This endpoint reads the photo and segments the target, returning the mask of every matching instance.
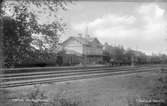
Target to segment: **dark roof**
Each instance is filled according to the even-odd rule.
[[[87,45],[93,45],[102,46],[102,45],[97,38],[91,37],[87,38],[83,37],[70,37],[74,39],[75,39],[81,43]]]

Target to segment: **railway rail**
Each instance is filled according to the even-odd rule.
[[[62,82],[66,81],[83,79],[94,78],[107,76],[125,74],[136,73],[140,72],[153,71],[159,70],[166,67],[167,69],[167,65],[163,64],[159,64],[157,65],[145,65],[130,67],[131,66],[112,67],[102,67],[104,66],[98,67],[85,67],[87,68],[81,67],[73,67],[67,68],[69,67],[62,68],[53,67],[45,68],[28,68],[18,69],[14,69],[4,70],[7,72],[1,75],[0,74],[0,79],[2,82],[0,86],[0,88],[4,88],[15,87],[31,85],[47,83],[58,82]],[[15,71],[15,73],[11,72],[14,71]],[[17,71],[20,70],[22,71]],[[27,71],[24,71],[25,70]]]

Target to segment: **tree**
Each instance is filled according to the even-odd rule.
[[[1,5],[0,9],[1,19],[3,15],[3,12],[4,14],[3,8],[6,8],[8,6],[12,6],[16,9],[14,10],[15,12],[15,16],[16,16],[20,13],[24,11],[24,9],[27,9],[30,4],[36,5],[38,7],[42,7],[44,4],[50,11],[54,12],[52,11],[56,11],[61,8],[64,9],[65,9],[65,6],[67,2],[67,0],[43,0],[42,2],[39,0],[15,0],[15,3],[4,0],[1,0],[0,3],[0,7]],[[1,20],[0,32],[1,33],[0,37],[2,41],[0,46],[2,47],[3,38],[2,40],[3,34],[3,21]],[[58,27],[60,28],[57,23],[55,25],[55,23],[49,26],[45,25],[46,26],[41,26],[40,25],[41,29],[53,27],[53,26],[55,27],[56,25],[58,29]],[[38,18],[34,15],[36,14],[30,13],[33,18],[29,18],[31,19],[30,21],[38,20],[36,19]],[[0,48],[0,52],[1,54],[0,53],[1,58],[3,57],[2,48]],[[45,32],[45,34],[49,32],[45,31],[43,31],[44,34]],[[50,33],[48,34],[52,35],[56,33]],[[36,28],[36,26],[32,26],[35,28]],[[51,37],[50,35],[50,40],[51,38]],[[18,9],[21,8],[23,9]],[[1,61],[0,63],[2,63]],[[20,10],[22,11],[19,11]],[[36,31],[37,33],[37,30]],[[1,60],[2,62],[2,59]],[[2,64],[1,65],[2,67]]]
[[[115,47],[112,49],[111,58],[114,59],[115,62],[121,64],[123,61],[124,57],[124,53],[125,51],[123,47]]]
[[[124,61],[128,64],[132,64],[134,63],[131,63],[135,61],[133,60],[135,56],[135,51],[131,49],[127,49],[129,50],[126,50],[125,55],[125,60]]]
[[[11,44],[7,38],[9,35],[10,37],[10,30],[8,34],[5,34],[6,38],[5,40],[4,38],[4,44],[7,44],[8,41],[8,47],[10,48],[6,48],[7,45],[4,45],[4,54],[6,55],[11,54],[13,53],[9,53],[12,46],[13,49],[11,50],[15,51],[19,51],[19,53],[16,52],[11,55],[8,56],[5,61],[5,66],[9,66],[12,65],[12,61],[13,62],[17,64],[20,64],[27,60],[27,58],[30,58],[32,54],[31,48],[30,47],[30,43],[31,43],[37,47],[40,53],[34,52],[38,54],[38,59],[42,58],[41,59],[41,61],[45,61],[46,59],[50,57],[49,54],[54,51],[58,48],[58,44],[60,33],[61,31],[61,34],[64,30],[65,25],[61,20],[57,20],[50,24],[46,24],[42,25],[38,24],[37,20],[37,16],[31,11],[29,11],[28,4],[26,4],[30,2],[24,1],[19,1],[19,3],[13,4],[12,5],[13,2],[6,3],[4,7],[4,10],[7,10],[7,8],[11,8],[12,10],[11,14],[10,14],[12,17],[16,22],[16,27],[17,27],[13,33],[17,33],[15,38],[13,45],[9,45]],[[52,11],[57,11],[57,9],[61,7],[63,8],[62,4],[60,4],[60,7],[51,7],[54,6],[53,4],[51,5],[47,5],[48,9]],[[41,37],[32,39],[31,34],[44,35]],[[38,3],[34,5],[40,6],[44,4],[46,5],[45,2],[39,3],[41,2],[35,2]],[[46,54],[45,55],[46,58],[45,59],[42,53]],[[19,42],[20,43],[16,43],[19,38]],[[5,51],[8,51],[8,53],[5,53]],[[55,5],[58,6],[56,3]],[[44,53],[46,52],[48,52],[49,53]],[[19,56],[16,55],[20,54],[19,55]],[[61,1],[56,1],[59,2]],[[18,57],[20,58],[15,58]]]
[[[3,64],[3,53],[2,48],[3,44],[2,40],[3,42],[2,36],[3,38],[3,27],[2,14],[2,8],[3,4],[2,0],[0,0],[0,73],[1,75]]]
[[[33,4],[39,7],[41,7],[43,5],[47,6],[49,9],[49,10],[53,11],[57,11],[59,8],[63,8],[63,10],[65,6],[63,5],[66,5],[66,0],[42,0],[42,3],[41,0],[14,0],[17,1],[18,4],[17,5],[13,4],[10,5],[14,5],[16,7],[20,7],[24,5]],[[3,64],[4,63],[3,60],[4,51],[2,49],[3,45],[4,31],[3,33],[4,29],[4,24],[2,18],[3,20],[3,12],[4,4],[9,1],[5,0],[0,0],[0,74],[2,74],[2,70]],[[3,92],[5,91],[2,89],[0,89],[0,94],[3,94],[5,95],[2,95],[0,97],[0,104],[4,106],[6,106],[2,100],[5,100],[3,99],[5,96],[6,95]],[[35,17],[31,19],[33,19],[37,18],[34,16]],[[33,15],[34,14],[30,15],[33,16]],[[1,81],[0,83],[1,85]]]
[[[20,25],[19,21],[14,20],[9,17],[3,17],[4,27],[4,35],[6,36],[3,36],[3,45],[4,45],[2,50],[4,51],[5,61],[4,59],[5,63],[5,66],[8,67],[14,65],[16,63],[21,63],[21,59],[23,62],[23,56],[24,56],[28,55],[24,53],[28,53],[28,49],[31,49],[28,47],[30,47],[29,45],[31,41],[31,35],[25,31],[27,30],[23,29],[26,28],[22,25]],[[24,35],[26,36],[23,36]]]

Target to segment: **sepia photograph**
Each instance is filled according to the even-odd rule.
[[[0,0],[0,106],[167,106],[167,1],[163,0]]]

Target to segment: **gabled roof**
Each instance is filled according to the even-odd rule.
[[[88,45],[89,41],[88,43],[88,40],[82,37],[71,37],[77,40],[78,41],[83,44]]]
[[[74,39],[81,43],[81,44],[86,45],[91,45],[89,46],[93,45],[91,46],[95,45],[103,47],[102,46],[102,45],[97,38],[89,37],[90,38],[80,37],[71,37],[69,38],[63,42],[63,44],[71,39]]]

